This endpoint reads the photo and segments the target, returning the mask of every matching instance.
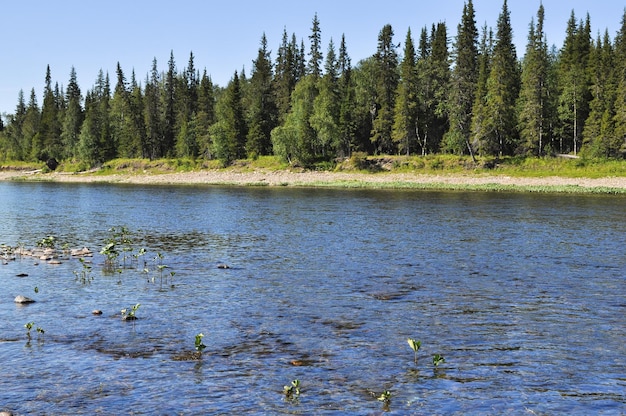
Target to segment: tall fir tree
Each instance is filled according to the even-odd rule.
[[[547,41],[544,30],[544,8],[541,4],[537,13],[537,22],[535,26],[534,20],[530,23],[527,46],[522,66],[521,85],[518,104],[519,108],[518,122],[520,137],[519,153],[541,156],[544,154],[544,147],[549,143],[551,135],[550,128],[550,106],[551,86],[549,82],[550,61],[548,53]]]
[[[621,157],[626,157],[626,9],[624,11],[621,22],[621,26],[615,38],[614,45],[615,43],[616,79],[617,86],[616,93],[615,111],[614,122],[614,132],[616,139],[620,146],[618,151]]]
[[[146,80],[145,95],[144,99],[145,103],[144,109],[145,113],[144,115],[146,132],[146,140],[143,151],[144,156],[152,160],[163,156],[161,151],[162,147],[163,127],[162,117],[161,88],[161,78],[158,70],[156,57],[154,58],[152,64],[151,70]]]
[[[418,98],[419,105],[417,129],[417,135],[422,155],[439,150],[443,136],[447,128],[448,112],[447,98],[450,75],[449,69],[447,39],[447,30],[444,22],[436,25],[432,25],[430,38],[425,27],[422,31],[419,44],[419,58],[417,62],[419,91]]]
[[[481,140],[487,136],[487,120],[489,116],[487,113],[487,82],[490,74],[493,51],[493,31],[484,24],[482,31],[481,41],[479,46],[478,69],[478,76],[475,97],[475,101],[472,107],[473,112],[471,126],[470,144],[473,150],[479,150],[481,146]]]
[[[485,134],[481,140],[481,154],[501,156],[505,154],[511,154],[517,145],[516,101],[519,93],[519,73],[516,52],[513,42],[513,35],[510,20],[510,14],[506,0],[504,0],[503,7],[498,19],[496,38],[489,77],[487,81],[486,108],[489,117],[485,120]]]
[[[383,153],[390,154],[395,153],[396,148],[392,138],[393,119],[395,104],[395,95],[399,82],[397,46],[393,41],[394,32],[391,25],[387,24],[381,30],[378,37],[378,44],[377,51],[374,57],[377,78],[376,87],[376,104],[371,136],[371,141],[375,145],[376,153]]]
[[[78,157],[78,146],[80,131],[84,118],[84,114],[82,106],[82,96],[80,88],[77,81],[77,75],[74,67],[72,67],[66,93],[66,98],[67,106],[62,123],[62,127],[61,138],[64,150],[65,157],[70,158],[74,158]]]
[[[43,97],[44,97],[41,116],[41,122],[38,133],[33,143],[32,151],[34,151],[33,158],[44,161],[50,158],[62,159],[61,127],[59,120],[59,111],[58,102],[52,84],[50,65],[48,65],[46,70],[45,85]]]
[[[172,156],[174,152],[175,142],[176,110],[176,82],[177,74],[173,51],[171,51],[168,63],[168,69],[165,76],[164,95],[164,111],[165,111],[163,123],[163,140],[160,144],[160,155],[163,157]]]
[[[418,104],[417,99],[418,84],[416,60],[416,54],[410,28],[409,27],[405,40],[403,57],[399,67],[400,73],[400,81],[397,88],[394,115],[394,121],[392,133],[392,137],[397,147],[399,152],[408,155],[416,144],[417,139],[416,135],[418,114]]]
[[[130,98],[130,94],[127,83],[126,78],[119,62],[116,67],[116,83],[110,105],[110,121],[112,140],[117,150],[118,156],[129,158],[134,156],[133,147],[133,137],[135,133],[133,129],[134,121],[132,117]]]
[[[616,65],[613,47],[608,32],[605,30],[604,38],[598,36],[595,46],[591,50],[589,62],[590,83],[592,100],[589,105],[590,111],[583,130],[583,146],[581,150],[587,155],[595,157],[614,157],[618,155],[621,145],[620,141],[616,138],[614,124],[615,117],[616,87]]]
[[[5,150],[5,158],[9,160],[26,160],[30,151],[29,142],[26,138],[25,129],[25,125],[27,113],[27,107],[24,96],[23,90],[20,90],[18,94],[18,102],[14,114],[9,117],[8,125],[5,128],[4,134],[7,148]]]
[[[590,27],[590,20],[588,14],[585,22],[581,21],[577,26],[574,12],[573,10],[567,24],[566,37],[559,58],[558,78],[559,82],[559,100],[558,109],[560,129],[559,134],[560,140],[558,149],[560,153],[571,152],[578,154],[584,124],[589,112],[588,104],[590,100],[589,78],[587,68],[591,48]]]
[[[296,61],[297,49],[295,43],[295,34],[292,38],[292,42],[288,42],[288,37],[286,29],[283,30],[282,42],[278,50],[274,75],[274,82],[275,100],[278,112],[278,124],[282,124],[290,109],[291,94],[297,82],[296,65]]]
[[[215,102],[214,87],[211,79],[207,74],[206,68],[199,82],[198,101],[198,110],[194,118],[194,122],[196,130],[196,139],[198,143],[199,155],[211,160],[213,154],[213,146],[209,130],[211,125],[215,124]]]
[[[211,127],[211,133],[214,144],[216,157],[226,165],[237,159],[242,159],[246,157],[246,148],[245,150],[247,132],[244,114],[239,76],[236,71],[228,86],[220,98],[217,104],[218,118],[219,121]]]
[[[475,13],[472,0],[468,0],[464,5],[461,21],[457,29],[457,35],[453,53],[454,65],[451,75],[448,99],[450,112],[449,119],[450,128],[444,139],[443,151],[457,154],[462,154],[468,151],[474,159],[473,149],[470,143],[472,112],[476,96],[476,91],[479,71],[478,66],[478,30],[476,26]]]
[[[339,78],[337,57],[332,37],[328,46],[324,68],[324,75],[318,79],[317,85],[318,95],[315,97],[313,105],[313,112],[310,119],[310,123],[316,134],[314,148],[315,146],[315,153],[322,156],[327,156],[332,155],[338,146],[339,134],[339,119],[340,103],[338,79]]]
[[[253,157],[271,154],[272,147],[271,140],[271,132],[276,126],[278,122],[278,110],[275,99],[275,94],[273,80],[273,68],[270,53],[267,47],[267,39],[264,33],[261,39],[261,45],[258,51],[257,58],[253,62],[253,68],[247,95],[248,95],[248,130],[246,148],[249,155]]]
[[[131,140],[127,152],[135,158],[139,157],[144,158],[148,157],[146,143],[146,132],[144,116],[144,95],[141,86],[138,84],[134,70],[131,72],[130,93],[130,108],[132,120],[132,129]]]
[[[339,76],[338,86],[340,101],[339,105],[338,138],[337,151],[340,158],[350,157],[352,151],[356,146],[356,141],[355,88],[352,73],[352,64],[347,49],[345,35],[342,35],[342,39],[339,50],[338,64]]]
[[[322,72],[321,69],[323,59],[323,55],[321,49],[321,31],[319,19],[316,12],[313,18],[311,32],[309,36],[310,44],[309,57],[307,73],[317,78],[321,77]]]

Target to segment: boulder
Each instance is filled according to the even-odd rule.
[[[22,304],[26,304],[32,303],[36,302],[32,299],[22,295],[18,295],[14,300],[15,303]]]
[[[58,161],[54,158],[51,158],[46,161],[46,165],[50,170],[54,171],[59,165]]]

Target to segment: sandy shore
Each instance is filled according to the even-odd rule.
[[[42,181],[88,183],[151,184],[191,184],[255,186],[263,185],[272,186],[365,186],[374,187],[379,186],[418,187],[422,185],[434,188],[455,188],[470,188],[488,185],[525,188],[574,187],[590,190],[604,188],[626,190],[626,177],[582,178],[548,177],[534,178],[484,174],[443,174],[439,175],[410,173],[380,173],[372,174],[341,172],[289,171],[270,171],[202,170],[202,171],[162,174],[118,174],[104,175],[100,174],[32,173],[13,171],[0,171],[0,181],[18,180],[23,181]]]

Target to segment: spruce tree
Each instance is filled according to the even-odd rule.
[[[591,46],[589,16],[584,24],[582,20],[577,26],[574,11],[572,11],[567,27],[566,36],[559,58],[558,78],[559,82],[559,102],[558,109],[560,129],[559,134],[560,139],[559,148],[559,153],[570,152],[577,153],[580,146],[581,134],[589,111],[588,106],[590,99],[589,80],[587,68]]]
[[[161,81],[157,66],[157,60],[154,58],[149,76],[146,78],[144,115],[146,131],[146,142],[143,151],[144,156],[152,160],[163,156],[161,151],[162,147],[163,125],[161,114],[162,114],[161,93]]]
[[[274,75],[274,81],[275,101],[277,106],[278,116],[278,125],[283,123],[290,109],[290,98],[296,83],[296,56],[295,35],[294,42],[288,42],[288,37],[286,29],[283,30],[282,42],[278,50]]]
[[[41,111],[38,105],[35,89],[33,88],[30,93],[29,100],[24,118],[24,121],[22,125],[23,141],[22,147],[24,152],[25,159],[30,161],[37,160],[36,155],[37,151],[33,149],[38,138],[39,131],[41,120]]]
[[[146,139],[146,132],[144,116],[144,95],[141,87],[137,82],[134,69],[131,74],[130,93],[130,108],[132,120],[131,139],[127,152],[134,157],[148,158]]]
[[[213,152],[213,146],[209,130],[211,125],[215,124],[215,98],[213,88],[213,84],[205,69],[200,80],[198,95],[198,110],[194,118],[194,123],[196,131],[196,138],[199,150],[199,154],[208,159],[212,158]]]
[[[400,81],[397,88],[394,115],[394,122],[392,136],[399,152],[409,155],[417,140],[416,136],[418,112],[417,91],[418,91],[417,78],[416,55],[410,28],[409,27],[405,40],[403,58],[400,64]]]
[[[528,42],[522,68],[521,84],[519,100],[519,114],[518,118],[520,137],[519,152],[542,157],[544,146],[549,142],[550,132],[549,113],[550,109],[549,102],[550,93],[549,76],[549,60],[546,37],[543,29],[544,25],[544,7],[540,5],[537,15],[537,24],[531,21],[528,38]]]
[[[485,135],[481,141],[481,153],[488,155],[496,155],[511,154],[517,143],[516,114],[516,102],[519,92],[519,73],[515,47],[512,40],[513,36],[510,20],[510,14],[506,0],[504,0],[503,7],[498,19],[497,30],[490,73],[487,82],[486,109],[489,116],[485,121]]]
[[[80,131],[84,118],[84,114],[82,106],[82,96],[80,88],[77,82],[77,76],[74,67],[71,67],[70,77],[66,92],[66,98],[67,106],[62,123],[62,127],[61,138],[64,150],[65,157],[70,158],[74,158],[78,157],[78,146]]]
[[[135,133],[133,130],[134,121],[132,115],[130,100],[130,95],[126,79],[120,64],[118,61],[116,69],[116,74],[117,80],[111,101],[110,116],[111,133],[113,141],[120,157],[130,158],[135,156],[133,149],[133,136]]]
[[[340,158],[349,157],[353,148],[357,146],[356,139],[355,88],[352,73],[352,67],[350,58],[347,51],[345,35],[342,35],[342,40],[340,45],[338,61],[339,79],[338,84],[340,102],[339,107],[338,134],[337,153]]]
[[[476,89],[475,100],[473,107],[470,142],[471,148],[480,150],[481,142],[487,135],[487,120],[489,116],[487,113],[487,83],[491,68],[491,63],[493,52],[493,32],[484,25],[482,31],[482,35],[479,49],[478,66],[478,77]]]
[[[598,36],[595,46],[590,53],[589,66],[591,94],[590,111],[583,130],[583,141],[585,154],[596,157],[616,157],[622,144],[616,139],[614,126],[616,93],[615,70],[616,65],[613,47],[608,32],[606,30],[603,39]]]
[[[309,58],[307,72],[308,74],[313,75],[314,78],[319,78],[321,75],[321,67],[323,59],[323,55],[321,51],[321,32],[320,23],[316,12],[312,22],[311,34],[309,35],[310,45]]]
[[[377,51],[374,57],[377,78],[376,85],[376,100],[375,115],[372,128],[371,141],[375,145],[376,153],[382,153],[391,154],[395,153],[396,148],[392,139],[393,118],[395,105],[395,94],[399,83],[397,47],[393,42],[393,37],[394,33],[391,25],[388,24],[383,27],[379,34]]]
[[[8,122],[4,130],[5,145],[4,152],[4,157],[9,160],[27,160],[30,150],[30,143],[26,140],[25,131],[25,125],[27,112],[27,108],[23,90],[20,90],[18,94],[18,102],[14,114],[8,116]]]
[[[236,71],[233,77],[217,104],[218,116],[218,122],[211,127],[211,132],[215,150],[215,155],[219,159],[226,165],[237,159],[242,159],[246,157],[246,151],[245,147],[247,134],[241,95],[241,87],[238,73]]]
[[[61,128],[58,115],[59,110],[58,104],[52,84],[50,66],[48,65],[46,71],[43,106],[42,105],[41,122],[38,133],[33,143],[33,158],[44,161],[50,158],[60,159],[62,156],[62,145],[60,137],[61,132]]]
[[[315,97],[313,105],[313,113],[310,119],[310,124],[314,129],[316,134],[314,147],[317,155],[327,156],[339,146],[338,140],[340,136],[339,127],[340,105],[340,101],[338,80],[339,76],[338,71],[338,66],[334,44],[331,37],[329,44],[324,67],[325,68],[324,75],[318,79],[317,85],[318,95]]]
[[[622,17],[620,29],[617,34],[614,42],[615,46],[616,76],[616,94],[614,124],[614,133],[616,141],[619,145],[618,154],[624,158],[626,155],[626,9]]]
[[[163,123],[163,139],[160,145],[160,155],[163,157],[171,156],[174,150],[175,140],[176,110],[175,106],[176,92],[176,80],[177,74],[173,51],[171,51],[168,63],[168,70],[165,76],[164,95],[165,106],[164,111],[165,111]]]
[[[246,148],[248,155],[255,157],[261,155],[269,155],[272,149],[271,140],[271,131],[276,127],[278,120],[278,110],[275,100],[275,96],[273,80],[273,71],[271,59],[267,46],[267,40],[265,34],[263,34],[257,57],[253,62],[252,74],[248,91],[248,113],[247,117],[248,123],[248,130]]]
[[[445,151],[457,154],[461,154],[467,151],[474,158],[474,153],[470,142],[472,111],[476,96],[476,91],[478,79],[478,32],[475,20],[475,14],[472,1],[468,0],[464,5],[461,22],[458,26],[456,41],[454,45],[454,66],[451,76],[448,100],[450,113],[449,118],[450,127],[445,139],[443,147]]]
[[[447,30],[444,23],[432,25],[430,38],[425,27],[421,33],[419,47],[419,58],[417,62],[419,91],[418,98],[419,105],[417,129],[418,141],[423,155],[429,152],[438,152],[441,142],[448,125],[448,111],[447,98],[450,78],[448,57],[447,38]]]

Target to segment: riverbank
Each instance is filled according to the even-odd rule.
[[[105,174],[100,172],[78,173],[62,173],[58,172],[44,173],[37,171],[0,171],[0,181],[23,181],[73,183],[105,183],[151,185],[219,185],[242,186],[279,186],[308,187],[426,189],[511,191],[575,193],[626,193],[626,177],[574,178],[554,176],[546,177],[520,177],[483,173],[453,173],[431,174],[382,172],[378,173],[343,172],[295,170],[265,170],[208,169],[188,172],[164,173],[132,173],[120,172]]]

